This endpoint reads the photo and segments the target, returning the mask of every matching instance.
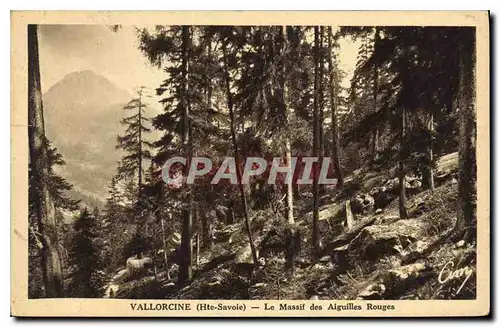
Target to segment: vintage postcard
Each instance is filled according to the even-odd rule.
[[[87,317],[381,317],[484,316],[490,313],[490,246],[489,13],[484,11],[422,12],[164,12],[14,11],[11,15],[12,121],[11,314],[20,317],[68,316]]]

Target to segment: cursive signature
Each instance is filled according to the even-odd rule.
[[[465,284],[467,282],[474,272],[473,268],[466,266],[459,269],[453,270],[454,264],[452,261],[448,261],[442,268],[439,274],[438,278],[439,284],[443,284],[449,281],[465,277],[461,285],[455,294],[459,294],[459,293]]]

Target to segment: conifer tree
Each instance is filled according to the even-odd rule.
[[[231,80],[229,72],[228,55],[228,35],[230,35],[231,29],[227,28],[223,28],[221,35],[223,58],[224,82],[230,119],[231,140],[232,140],[233,151],[236,162],[236,169],[237,181],[244,213],[246,229],[249,239],[249,244],[251,249],[252,257],[254,265],[257,265],[258,259],[258,255],[253,238],[246,196],[243,183],[242,182],[242,175],[241,168],[239,164],[241,159],[237,142],[237,137],[236,133],[234,100],[231,88]]]
[[[84,208],[79,216],[75,221],[73,225],[74,233],[74,237],[70,251],[70,262],[71,266],[69,276],[71,281],[68,286],[68,292],[71,297],[84,298],[98,298],[102,296],[104,283],[104,275],[101,270],[101,262],[100,253],[97,241],[98,233],[97,235],[98,227],[96,219],[90,213],[87,208]]]
[[[125,156],[121,160],[118,169],[119,176],[124,179],[134,179],[137,183],[137,200],[139,200],[142,188],[144,168],[143,169],[144,160],[151,159],[151,153],[149,149],[152,145],[146,138],[146,134],[150,133],[149,120],[145,115],[145,110],[149,107],[145,100],[148,96],[145,91],[145,87],[139,87],[136,92],[136,96],[125,105],[123,110],[132,111],[132,114],[123,118],[121,122],[125,129],[125,135],[117,137],[117,149],[121,149],[125,152]]]
[[[157,95],[164,97],[160,101],[164,108],[164,112],[153,118],[153,126],[164,134],[155,144],[156,153],[153,159],[154,164],[161,167],[168,158],[174,155],[188,158],[183,174],[187,175],[191,158],[198,144],[204,144],[204,151],[211,152],[210,146],[207,146],[207,138],[215,145],[222,142],[213,138],[213,134],[227,142],[227,133],[216,128],[227,116],[214,109],[217,105],[212,100],[216,87],[213,80],[215,73],[220,70],[213,54],[217,45],[212,40],[211,27],[181,26],[157,26],[153,32],[146,30],[141,30],[139,34],[140,48],[152,64],[165,70],[167,78],[157,89]],[[180,215],[182,239],[180,249],[179,285],[186,285],[192,278],[191,258],[191,238],[193,226],[193,202],[195,197],[200,198],[200,191],[192,185],[186,185],[186,187],[176,191],[168,191],[182,208]],[[167,196],[162,194],[162,199]]]
[[[38,38],[38,25],[28,25],[28,112],[30,168],[30,180],[32,187],[32,205],[41,247],[41,264],[46,297],[61,297],[63,293],[62,271],[54,204],[49,188],[48,181],[49,177],[48,148],[45,136],[45,131],[40,72]]]
[[[450,125],[450,117],[454,116],[454,109],[464,94],[471,94],[469,87],[461,88],[461,74],[465,71],[459,57],[471,51],[463,50],[471,43],[470,38],[461,39],[461,28],[404,27],[385,28],[380,30],[379,39],[370,55],[357,68],[353,79],[362,81],[374,67],[385,68],[379,71],[377,105],[377,111],[364,117],[349,134],[354,135],[359,139],[376,128],[380,131],[383,126],[389,125],[388,138],[383,144],[384,148],[380,153],[384,164],[388,166],[396,161],[399,167],[400,193],[400,216],[406,218],[405,201],[405,176],[415,153],[426,160],[417,164],[420,170],[428,170],[426,179],[431,190],[434,183],[433,179],[434,149],[440,149],[449,137],[440,138],[440,145],[435,141],[437,132],[445,123],[448,131],[453,128],[454,122]],[[429,117],[430,123],[426,126],[418,121],[422,114]],[[427,51],[428,47],[435,50],[431,52]],[[473,75],[468,68],[468,76]],[[345,137],[346,142],[351,138]],[[467,165],[472,172],[471,165]]]
[[[144,164],[144,160],[152,158],[149,148],[153,145],[146,139],[146,135],[151,132],[149,125],[149,120],[145,115],[145,111],[148,107],[146,101],[147,95],[144,87],[139,87],[136,92],[136,96],[124,106],[124,110],[133,112],[128,116],[124,117],[121,122],[125,129],[125,135],[117,137],[117,149],[122,149],[125,153],[120,162],[118,168],[118,176],[126,183],[130,204],[130,214],[133,218],[132,220],[137,224],[136,233],[130,245],[135,249],[134,253],[139,254],[144,251],[145,247],[144,240],[147,235],[142,235],[144,231],[145,218],[143,214],[143,205],[142,201]]]
[[[60,209],[73,210],[77,210],[81,201],[72,198],[67,194],[73,189],[73,185],[64,178],[55,172],[54,168],[57,166],[64,166],[66,163],[63,157],[52,144],[48,139],[46,139],[48,150],[47,152],[49,175],[48,183],[49,187],[49,191],[52,196],[56,210]]]
[[[55,172],[55,167],[66,165],[62,156],[47,138],[45,138],[47,149],[48,172],[47,183],[48,190],[54,203],[55,219],[57,234],[60,235],[58,247],[61,257],[61,269],[65,269],[65,258],[67,258],[66,247],[69,239],[68,228],[65,223],[62,210],[65,210],[70,212],[78,209],[81,200],[74,200],[68,193],[72,191],[73,187],[67,180]],[[42,276],[40,249],[42,247],[40,230],[37,222],[33,204],[37,202],[36,195],[36,191],[33,178],[30,175],[29,184],[29,233],[29,244],[30,286],[29,297],[41,297],[42,282],[30,284],[38,279]]]
[[[321,156],[320,131],[320,124],[323,124],[320,121],[321,116],[320,106],[321,102],[320,97],[321,84],[320,79],[321,75],[320,68],[321,54],[320,47],[320,28],[317,26],[314,27],[314,50],[313,54],[314,60],[314,94],[313,123],[313,157],[317,157]],[[318,168],[313,169],[313,210],[312,233],[312,247],[313,255],[317,255],[320,250],[319,219],[319,201]]]
[[[124,249],[130,238],[129,233],[131,229],[130,224],[131,222],[129,218],[130,210],[126,205],[123,192],[120,190],[121,186],[118,176],[114,176],[111,181],[108,191],[109,195],[106,201],[104,208],[100,225],[101,247],[101,253],[103,261],[112,271],[118,266],[123,264],[126,258]],[[136,193],[133,194],[135,198]]]
[[[476,96],[475,85],[475,65],[476,61],[475,38],[476,34],[474,29],[465,27],[456,31],[462,43],[459,48],[460,52],[459,59],[457,102],[460,110],[459,129],[460,144],[459,149],[459,195],[460,203],[456,226],[456,230],[465,229],[466,231],[464,238],[467,241],[473,241],[476,237],[477,220],[476,211],[477,187],[476,146],[476,123],[475,102]]]
[[[332,150],[331,151],[332,160],[337,178],[338,182],[337,185],[339,189],[343,186],[344,178],[341,163],[340,152],[339,129],[338,123],[339,119],[338,111],[340,104],[340,95],[341,87],[339,82],[340,76],[340,72],[337,66],[337,62],[333,59],[337,57],[332,53],[334,49],[338,47],[332,31],[332,27],[328,27],[327,34],[327,42],[328,46],[327,50],[328,68],[328,76],[329,84],[328,89],[330,98],[331,116]]]

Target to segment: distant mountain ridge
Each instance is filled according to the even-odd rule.
[[[90,70],[83,70],[70,73],[66,75],[58,82],[51,87],[44,95],[44,101],[57,102],[57,99],[61,97],[61,92],[67,92],[66,96],[62,99],[66,101],[70,100],[67,104],[76,104],[84,100],[86,105],[95,105],[101,103],[112,103],[121,102],[124,98],[127,99],[132,95],[130,93],[122,89],[117,86],[107,78]],[[89,97],[89,94],[99,94],[99,98],[93,97]]]
[[[90,70],[69,73],[55,84],[43,95],[45,123],[47,136],[62,155],[66,162],[65,166],[60,169],[59,173],[75,186],[74,196],[84,198],[84,204],[91,205],[92,199],[102,204],[107,195],[108,184],[115,172],[117,162],[120,158],[120,153],[115,149],[116,137],[121,131],[120,121],[124,114],[122,108],[133,97],[130,93],[118,87],[105,77]]]

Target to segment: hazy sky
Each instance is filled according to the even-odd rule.
[[[71,72],[89,69],[104,76],[123,89],[131,91],[137,86],[142,85],[152,88],[157,88],[166,75],[156,68],[151,67],[138,48],[138,42],[132,27],[125,26],[117,32],[111,31],[107,26],[89,25],[42,25],[40,31],[40,55],[42,86],[43,91],[47,91],[50,87]]]
[[[136,86],[143,85],[152,89],[156,88],[165,77],[164,73],[156,68],[151,67],[138,48],[138,42],[132,26],[125,26],[117,32],[112,31],[106,26],[100,25],[41,25],[40,32],[40,54],[42,89],[44,93],[67,74],[76,71],[89,69],[106,77],[120,87],[131,92]],[[341,68],[349,73],[344,83],[344,86],[351,77],[355,62],[358,45],[346,40],[341,40],[340,63]]]

